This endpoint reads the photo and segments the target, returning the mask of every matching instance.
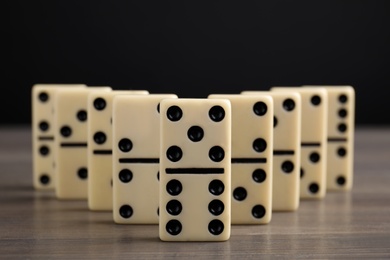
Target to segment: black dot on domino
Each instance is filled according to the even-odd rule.
[[[315,106],[317,106],[321,103],[321,99],[318,95],[314,95],[311,99],[311,103]]]
[[[170,161],[175,162],[179,161],[182,157],[183,154],[181,148],[177,146],[172,146],[168,148],[166,154],[167,157]]]
[[[97,98],[93,101],[95,102],[93,103],[96,110],[100,111],[105,109],[106,105],[106,101],[102,98]]]
[[[340,123],[338,126],[338,131],[343,133],[346,132],[347,128],[347,125],[344,123]]]
[[[94,134],[93,138],[95,142],[95,143],[100,144],[100,145],[105,143],[107,138],[106,139],[106,135],[102,132],[98,132]]]
[[[77,115],[76,115],[79,121],[84,122],[87,120],[87,112],[85,110],[81,110],[77,112]]]
[[[290,111],[294,110],[295,106],[295,102],[291,99],[286,99],[283,103],[283,107],[286,111]]]
[[[261,138],[256,138],[258,139],[254,140],[253,144],[253,148],[256,152],[261,153],[259,152],[264,152],[266,150],[267,146],[267,142],[265,140]]]
[[[40,93],[39,93],[38,97],[41,102],[44,103],[48,101],[49,100],[49,96],[46,92],[42,92]]]
[[[264,182],[266,178],[266,172],[262,169],[257,169],[252,173],[252,177],[255,182],[260,183]]]
[[[319,190],[319,185],[315,183],[311,183],[309,186],[309,191],[314,194],[318,192]]]
[[[213,106],[209,111],[209,116],[211,120],[215,122],[219,122],[223,120],[225,116],[225,110],[220,106]]]
[[[282,164],[281,169],[282,167],[283,172],[287,173],[291,173],[294,169],[294,164],[290,161],[284,161]]]
[[[60,129],[60,133],[63,137],[67,137],[71,136],[72,132],[72,129],[68,126],[64,126]]]
[[[208,206],[209,212],[214,215],[217,216],[223,213],[224,209],[224,205],[222,201],[218,200],[214,200],[210,202]]]
[[[223,148],[219,146],[213,146],[209,151],[209,157],[212,161],[217,162],[221,162],[224,158],[225,154]]]
[[[338,185],[343,186],[346,182],[346,181],[345,177],[341,176],[339,176],[338,178],[337,176],[336,182]]]
[[[167,112],[167,116],[169,120],[175,122],[180,120],[183,114],[183,113],[180,107],[176,106],[172,106],[168,108]]]
[[[160,175],[158,170],[157,175],[157,179],[159,182],[160,178],[159,180]]]
[[[119,210],[119,214],[124,218],[130,218],[133,214],[133,210],[131,206],[129,205],[125,205],[121,206]]]
[[[171,200],[167,203],[166,208],[167,212],[171,215],[172,215],[176,216],[180,214],[182,210],[182,204],[177,200]]]
[[[347,102],[348,99],[346,95],[345,94],[341,94],[339,97],[339,102],[343,104]]]
[[[39,129],[43,132],[47,131],[49,129],[49,125],[48,122],[44,121],[41,121],[39,124]]]
[[[337,152],[338,156],[343,157],[346,155],[346,149],[342,147],[338,148]]]
[[[257,205],[252,208],[252,213],[253,217],[257,218],[258,219],[263,218],[266,213],[266,208],[265,210],[264,206],[260,205]]]
[[[347,110],[343,108],[339,110],[338,113],[339,117],[341,118],[345,118],[347,115]]]
[[[77,173],[78,177],[83,180],[87,179],[88,175],[88,172],[87,168],[83,167],[79,169]]]
[[[202,128],[198,126],[191,126],[187,132],[187,135],[190,140],[194,142],[198,142],[202,140],[204,135],[204,132]]]
[[[129,169],[122,169],[119,173],[119,175],[118,176],[120,181],[124,183],[128,183],[132,180],[133,176],[132,170],[131,172]]]
[[[170,234],[174,236],[180,234],[180,233],[182,229],[182,224],[177,220],[171,220],[167,222],[166,227],[166,231]]]
[[[233,196],[236,200],[241,201],[245,200],[245,199],[247,196],[247,192],[245,188],[241,187],[237,187],[233,192]]]
[[[44,145],[39,148],[39,153],[43,156],[44,156],[48,155],[50,151],[48,147]]]
[[[181,192],[183,188],[181,182],[175,179],[173,179],[168,182],[166,186],[166,190],[170,195],[175,196],[179,195]]]
[[[157,112],[160,113],[160,102],[157,106]]]
[[[214,235],[219,235],[223,232],[224,228],[224,225],[222,221],[216,219],[214,220],[213,220],[209,223],[208,228],[209,232]]]
[[[273,125],[274,129],[277,125],[278,123],[278,120],[276,116],[274,116]]]
[[[304,170],[302,167],[300,170],[300,178],[303,178],[304,176]]]
[[[130,139],[124,138],[120,140],[118,144],[118,148],[123,152],[127,152],[131,151],[131,150],[133,146],[133,145]]]
[[[256,115],[261,116],[265,115],[267,112],[267,106],[264,102],[258,101],[260,102],[256,102],[253,107],[253,110]]]
[[[320,159],[320,155],[316,152],[312,152],[309,156],[310,161],[314,163],[317,163]]]
[[[50,180],[50,178],[47,174],[43,174],[39,177],[41,178],[39,179],[41,184],[45,185],[49,184]]]
[[[224,191],[224,183],[222,181],[218,180],[214,180],[209,183],[209,187],[208,188],[210,193],[217,196],[222,194]]]

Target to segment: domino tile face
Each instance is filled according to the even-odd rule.
[[[241,94],[248,95],[269,95],[273,98],[274,104],[274,130],[273,173],[273,190],[272,203],[273,211],[293,211],[299,208],[300,180],[300,169],[301,117],[301,96],[297,93],[281,93],[269,91],[246,91]]]
[[[225,99],[171,99],[162,101],[160,106],[161,118],[160,185],[160,208],[159,229],[160,239],[164,241],[223,241],[229,239],[231,222],[231,169],[230,165],[231,155],[231,109],[230,102]]]
[[[88,117],[87,113],[88,101],[88,94],[94,91],[111,91],[110,87],[89,87],[84,89],[73,89],[59,90],[56,94],[55,109],[56,113],[55,122],[55,129],[56,165],[55,169],[56,175],[56,196],[60,199],[87,199],[88,195],[87,184],[88,173],[87,160],[88,155],[87,148],[88,133],[87,122]]]
[[[355,92],[353,87],[349,86],[329,86],[327,88],[329,101],[328,112],[328,156],[327,179],[327,189],[331,191],[351,190],[353,185],[354,136],[355,101]]]
[[[273,99],[269,96],[223,95],[210,95],[209,98],[230,99],[232,110],[232,168],[231,172],[232,176],[231,184],[232,190],[232,224],[265,224],[270,222],[272,215],[272,185],[273,121]]]
[[[37,84],[32,87],[32,92],[31,96],[32,100],[32,145],[33,149],[32,153],[33,159],[33,184],[35,189],[40,190],[54,190],[55,185],[54,164],[54,115],[54,99],[56,91],[63,88],[86,87],[86,85],[80,84],[69,84],[65,85],[61,84]]]
[[[113,149],[113,192],[114,196],[113,205],[113,215],[115,223],[124,224],[158,224],[159,192],[159,174],[160,138],[160,102],[164,99],[171,98],[173,99],[178,96],[171,94],[156,94],[145,96],[116,96],[114,100]]]
[[[149,91],[143,90],[129,90],[127,91],[95,92],[90,93],[88,99],[88,174],[88,206],[90,210],[96,210],[109,211],[113,209],[112,168],[113,167],[112,158],[112,144],[113,127],[112,122],[113,100],[115,96],[122,95],[147,95]]]
[[[302,103],[301,132],[301,167],[300,174],[301,178],[300,189],[300,198],[307,199],[320,199],[325,197],[326,193],[327,140],[327,124],[328,102],[328,97],[326,89],[315,87],[311,88],[291,87],[274,87],[271,91],[288,92],[296,92],[301,95]]]

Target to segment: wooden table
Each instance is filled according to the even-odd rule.
[[[39,259],[48,258],[82,259],[141,258],[183,258],[238,259],[271,256],[281,258],[357,258],[390,258],[390,128],[360,128],[356,129],[355,148],[355,178],[354,187],[351,192],[340,192],[328,193],[323,201],[302,201],[299,210],[295,212],[274,213],[270,224],[259,226],[248,225],[233,226],[230,240],[226,242],[202,243],[197,242],[185,243],[162,242],[158,239],[158,225],[118,225],[113,223],[111,212],[92,212],[88,210],[86,201],[58,201],[51,192],[37,192],[32,189],[31,164],[31,130],[27,127],[0,128],[0,259],[21,258]]]

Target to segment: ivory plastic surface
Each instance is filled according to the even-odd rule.
[[[231,171],[232,177],[231,183],[232,191],[231,197],[232,205],[232,224],[265,224],[270,222],[272,214],[272,192],[273,128],[273,99],[269,96],[223,95],[210,95],[209,98],[220,98],[230,99],[232,110],[232,167]],[[255,151],[254,145],[258,139],[264,140],[267,147],[262,151]],[[238,196],[238,191],[244,189],[247,194],[245,198]],[[255,161],[258,159],[264,159],[264,161]]]
[[[300,197],[306,199],[311,198],[315,198],[319,199],[325,197],[326,191],[327,142],[327,130],[328,96],[325,88],[311,87],[313,88],[291,87],[274,87],[270,90],[281,92],[296,92],[301,95],[302,105],[301,130],[301,172]]]
[[[159,166],[160,144],[160,115],[158,110],[160,102],[164,99],[170,98],[174,99],[178,96],[171,94],[154,94],[145,96],[117,96],[114,98],[113,121],[113,216],[115,223],[126,224],[158,224],[159,190]],[[128,139],[132,145],[129,151],[121,149],[121,141]]]
[[[327,89],[329,102],[328,111],[328,137],[327,157],[328,161],[327,170],[327,189],[333,191],[348,190],[352,189],[353,183],[353,171],[354,149],[354,135],[355,101],[355,92],[353,86],[319,86]]]
[[[90,210],[104,210],[108,211],[113,209],[112,169],[113,165],[112,160],[112,141],[113,129],[112,120],[113,116],[112,111],[114,97],[118,95],[147,95],[149,91],[143,90],[127,90],[122,91],[102,92],[93,92],[89,94],[88,101],[88,173],[88,205]],[[98,135],[104,134],[106,140],[102,143],[97,143],[94,138],[96,134]],[[103,108],[98,105],[99,101],[106,105]]]
[[[32,143],[33,151],[32,149],[33,163],[33,184],[35,189],[40,190],[54,190],[55,185],[54,164],[54,138],[55,134],[54,127],[54,99],[56,91],[63,88],[86,87],[86,85],[80,84],[37,84],[32,87],[32,92],[31,96],[32,100]]]
[[[299,199],[300,187],[299,183],[300,171],[300,151],[301,135],[300,131],[301,123],[301,96],[297,93],[283,93],[268,91],[246,91],[241,94],[248,95],[269,95],[273,98],[274,104],[274,134],[273,179],[273,188],[272,205],[273,211],[291,211],[296,210],[299,206]],[[293,109],[286,109],[288,107]]]
[[[55,167],[56,179],[56,196],[61,199],[87,199],[88,193],[87,187],[88,169],[87,151],[88,141],[88,131],[87,124],[88,116],[81,116],[87,114],[88,100],[89,93],[96,91],[100,91],[104,92],[111,91],[111,87],[89,87],[87,88],[80,88],[64,89],[57,91],[55,103],[55,147],[56,151],[55,153],[56,163]]]
[[[172,99],[162,101],[160,106],[161,118],[160,184],[160,207],[159,230],[160,239],[166,241],[223,241],[229,239],[230,235],[231,217],[231,169],[230,165],[231,155],[231,106],[229,101],[225,99]],[[203,130],[204,135],[194,135],[202,140],[190,138],[193,127]],[[176,116],[181,114],[168,112],[177,111],[177,106],[183,111],[179,120],[169,120],[168,115]],[[183,156],[177,156],[181,153],[171,153],[173,147],[180,147]],[[168,159],[168,155],[181,157],[173,161]],[[213,121],[210,114],[219,119],[224,115],[222,120]],[[182,207],[170,207],[171,203],[178,206],[179,202]]]

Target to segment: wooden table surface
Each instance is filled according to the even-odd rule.
[[[329,192],[324,200],[301,201],[300,208],[295,212],[274,213],[271,223],[267,225],[233,225],[231,239],[225,242],[193,242],[183,243],[163,242],[158,239],[158,225],[118,225],[113,223],[111,212],[92,212],[88,210],[86,201],[58,201],[52,192],[37,192],[32,189],[31,162],[31,133],[29,127],[0,127],[0,259],[45,259],[49,258],[84,259],[138,258],[147,259],[165,258],[240,259],[267,256],[290,259],[295,258],[319,259],[338,258],[390,258],[390,128],[357,128],[355,139],[355,176],[354,187],[351,192]]]

